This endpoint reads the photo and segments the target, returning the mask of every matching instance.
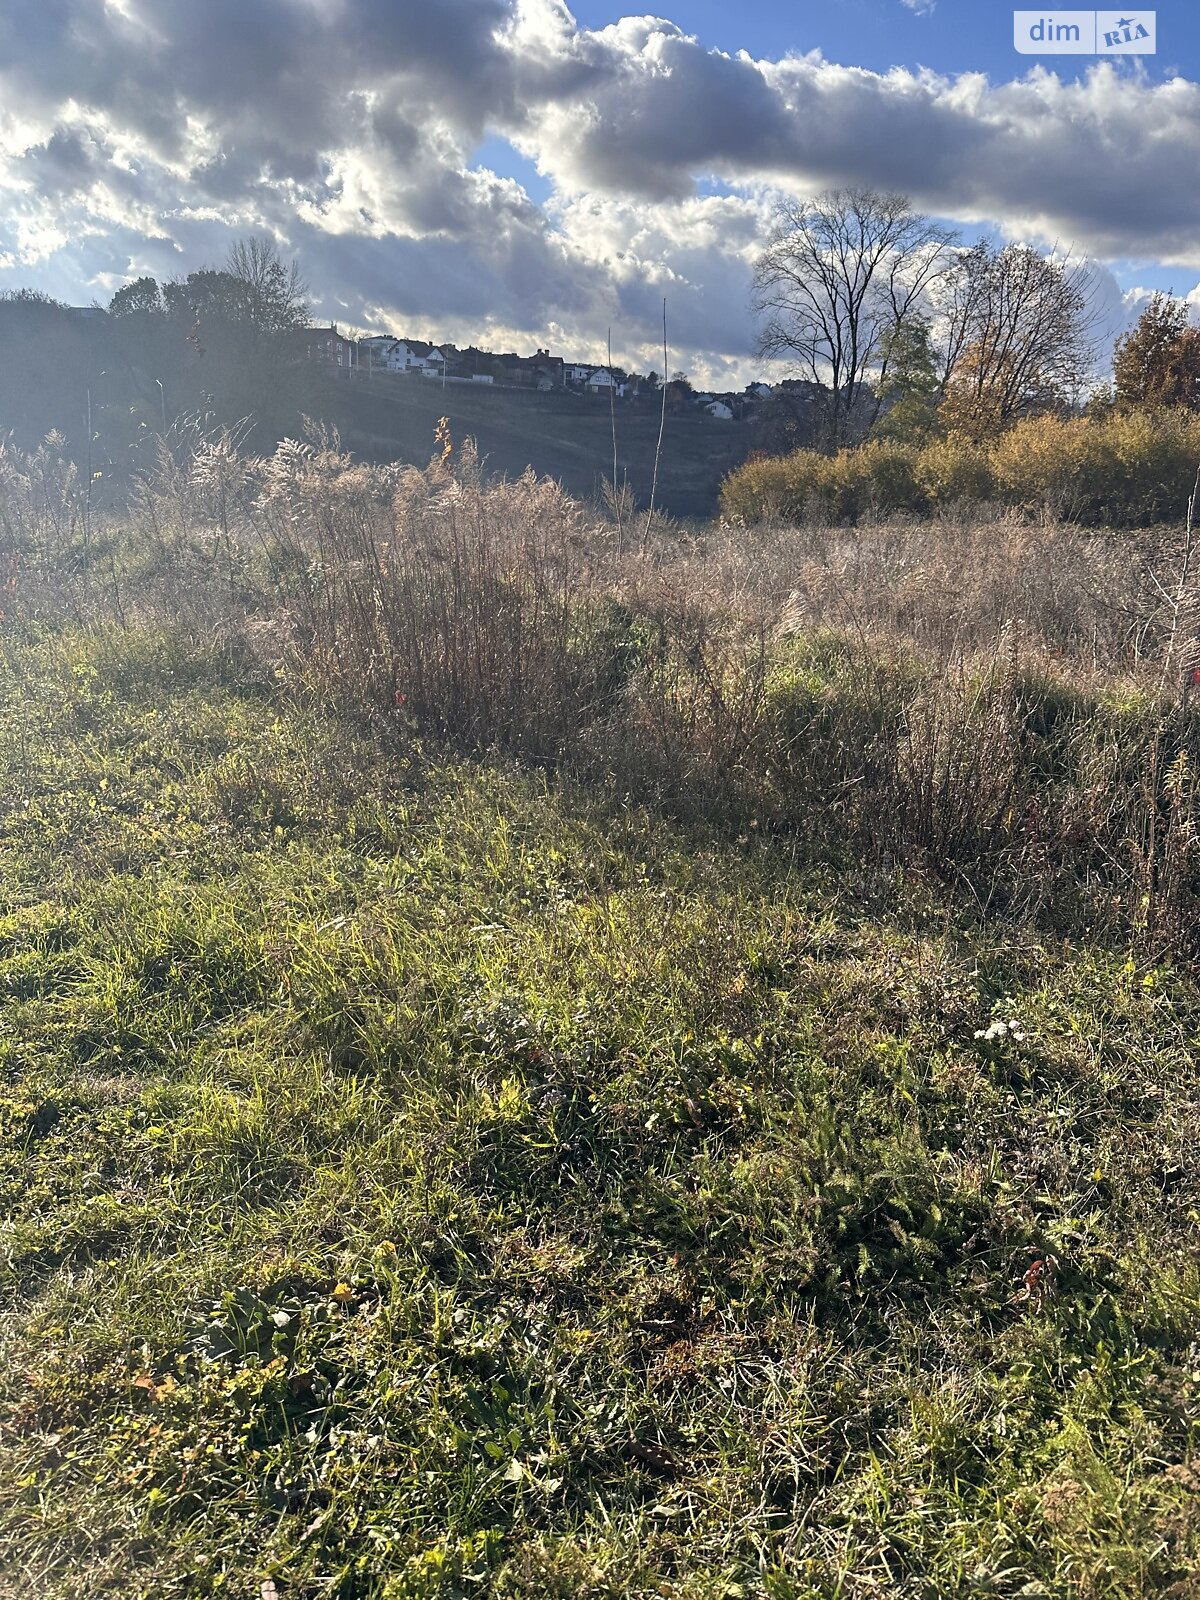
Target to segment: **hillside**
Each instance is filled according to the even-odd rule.
[[[612,433],[608,401],[570,391],[548,394],[461,384],[441,385],[418,377],[379,372],[368,381],[330,382],[321,391],[322,416],[338,424],[347,447],[369,460],[405,459],[423,466],[433,452],[434,431],[441,416],[448,416],[455,440],[474,436],[489,469],[516,477],[530,464],[539,475],[548,475],[585,500],[595,499],[602,482],[612,478]],[[743,423],[717,421],[695,410],[667,415],[659,475],[658,505],[680,517],[703,518],[714,514],[722,478],[745,458],[749,435]],[[653,401],[619,402],[616,408],[619,476],[627,479],[640,505],[648,500],[661,415]]]
[[[517,478],[528,468],[561,481],[572,493],[592,502],[613,473],[612,425],[607,400],[569,388],[543,393],[520,388],[433,382],[420,377],[377,370],[369,378],[339,379],[325,361],[298,355],[285,340],[262,338],[211,317],[202,354],[193,349],[169,317],[80,317],[50,302],[0,298],[0,435],[31,451],[52,432],[66,441],[80,471],[93,475],[97,496],[117,505],[153,458],[165,427],[177,441],[195,426],[247,428],[252,449],[268,455],[280,438],[301,436],[307,417],[337,428],[347,446],[365,460],[428,463],[439,417],[448,415],[455,440],[475,437],[490,471]],[[721,422],[691,408],[668,413],[659,472],[657,504],[672,515],[697,519],[714,515],[723,476],[745,460],[750,429],[740,422]],[[628,483],[639,506],[649,499],[661,413],[653,398],[617,402],[618,478]]]

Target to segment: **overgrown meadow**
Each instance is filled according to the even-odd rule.
[[[1151,537],[1001,520],[747,531],[603,522],[544,482],[491,485],[449,437],[428,472],[357,466],[327,437],[251,460],[229,439],[178,439],[128,507],[103,517],[54,451],[0,457],[7,590],[0,648],[0,956],[5,1295],[0,1305],[0,1595],[357,1600],[957,1596],[1190,1597],[1200,1585],[1200,1272],[1197,1119],[1195,569],[1183,522]]]

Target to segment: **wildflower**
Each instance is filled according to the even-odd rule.
[[[1007,1038],[1019,1043],[1026,1039],[1026,1034],[1021,1025],[1019,1019],[1011,1018],[1009,1020],[995,1019],[984,1029],[975,1030],[973,1037],[986,1043],[1001,1041]]]
[[[355,1293],[351,1285],[345,1282],[339,1282],[332,1291],[330,1298],[341,1306],[354,1301]]]
[[[1009,1025],[1001,1020],[993,1020],[986,1029],[975,1030],[974,1038],[989,1042],[1006,1037],[1009,1031]]]

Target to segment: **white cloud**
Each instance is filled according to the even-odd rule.
[[[932,213],[1116,260],[1138,257],[1200,271],[1200,85],[1178,76],[1159,84],[1104,63],[1076,82],[1039,68],[1012,82],[902,70],[878,73],[807,54],[767,60],[708,50],[678,24],[653,17],[627,17],[597,32],[579,28],[563,0],[430,0],[424,7],[387,0],[209,0],[200,8],[163,0],[60,0],[38,9],[0,10],[0,276],[109,286],[127,273],[176,273],[223,255],[231,233],[264,227],[300,256],[320,310],[360,324],[387,319],[419,332],[598,348],[610,323],[630,365],[651,365],[666,293],[679,366],[746,370],[751,333],[745,308],[751,263],[774,196],[849,182],[903,190]],[[471,153],[488,132],[507,137],[552,186],[541,207],[513,179],[471,168]],[[1098,275],[1106,317],[1118,322],[1138,301]],[[930,0],[903,0],[914,11],[932,10]]]

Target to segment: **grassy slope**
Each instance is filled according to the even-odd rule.
[[[586,501],[595,497],[603,480],[612,478],[611,420],[608,402],[574,395],[546,395],[452,384],[445,387],[419,377],[377,374],[369,381],[330,383],[321,414],[341,427],[347,448],[370,460],[406,459],[423,466],[432,454],[434,430],[441,415],[449,415],[455,440],[473,436],[491,469],[516,478],[531,464],[538,475],[552,476]],[[668,512],[681,517],[708,517],[714,512],[723,476],[743,461],[748,445],[748,429],[741,424],[717,421],[695,411],[667,415],[656,502]],[[640,505],[648,501],[660,424],[660,412],[649,402],[617,406],[619,477],[627,478]]]
[[[1194,985],[1102,950],[1045,949],[1020,929],[971,930],[912,886],[789,868],[770,846],[682,836],[635,813],[595,809],[509,770],[380,760],[344,730],[288,710],[162,641],[57,639],[6,648],[0,680],[3,1273],[0,1319],[0,1594],[24,1597],[256,1596],[268,1576],[285,1597],[1191,1595],[1200,1579],[1200,1534],[1189,1453],[1198,1409]],[[1013,1302],[1034,1248],[1060,1258],[1057,1296]],[[988,1045],[973,1037],[992,1015],[1020,1017],[1027,1039]]]

